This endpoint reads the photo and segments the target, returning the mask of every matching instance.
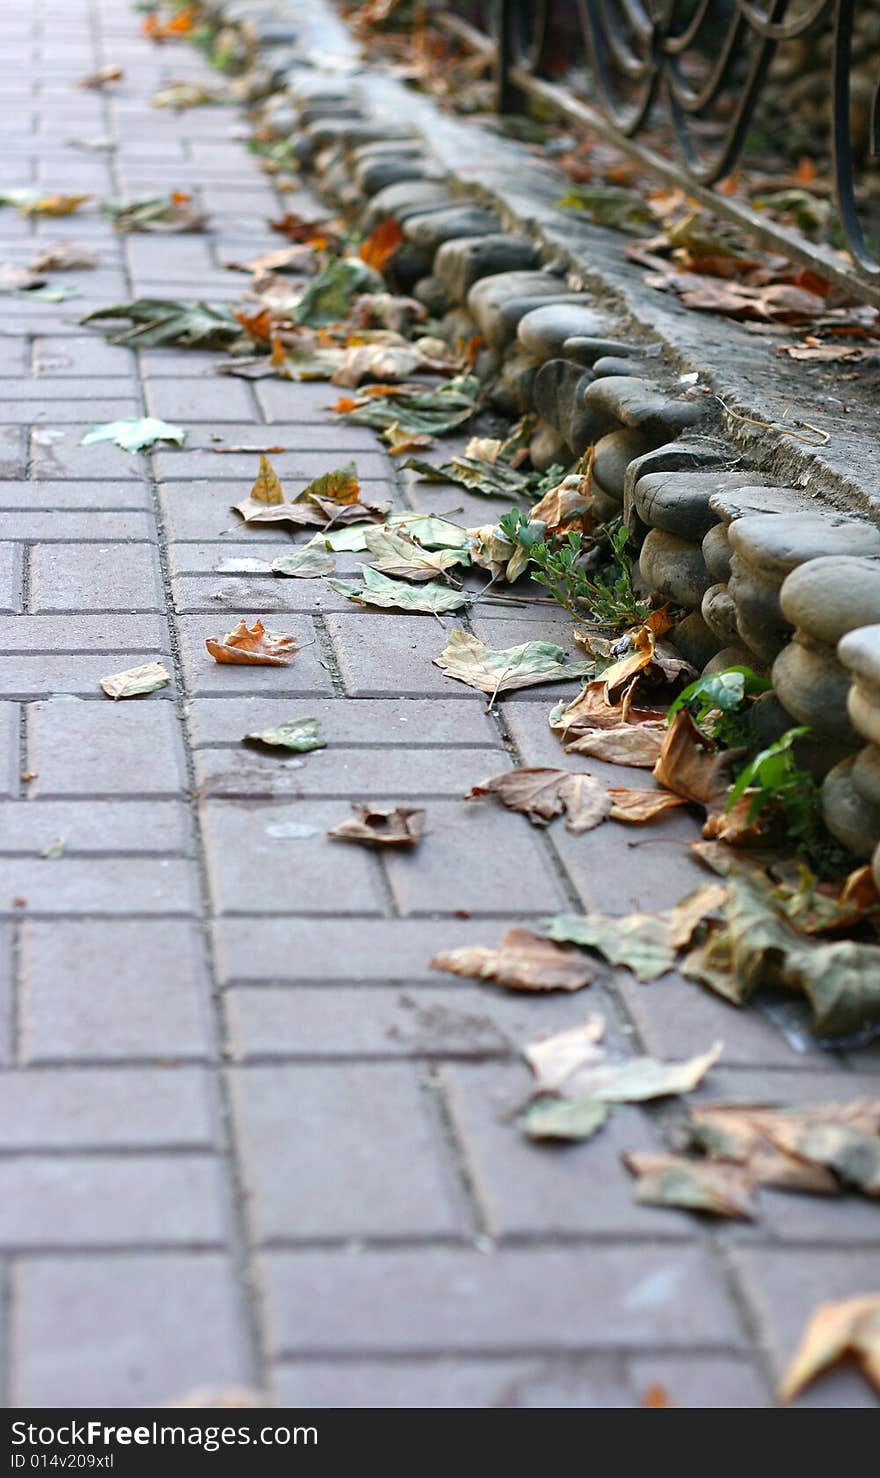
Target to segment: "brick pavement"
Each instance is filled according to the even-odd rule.
[[[203,1386],[248,1385],[270,1402],[334,1406],[634,1406],[659,1382],[677,1406],[763,1406],[814,1302],[876,1285],[876,1214],[864,1203],[766,1195],[755,1227],[706,1229],[684,1214],[637,1207],[618,1152],[657,1143],[676,1110],[622,1110],[596,1143],[556,1152],[527,1145],[507,1118],[528,1082],[518,1045],[601,1008],[614,1046],[680,1056],[723,1037],[725,1058],[698,1097],[769,1095],[793,1101],[877,1091],[878,1056],[799,1051],[760,1013],[739,1014],[674,978],[645,988],[623,977],[583,998],[521,1000],[428,972],[434,950],[495,939],[506,922],[589,904],[618,911],[674,903],[699,876],[683,845],[693,827],[680,817],[650,846],[610,826],[578,839],[460,799],[471,783],[509,763],[568,763],[545,725],[556,690],[512,696],[487,717],[481,697],[444,679],[430,661],[443,644],[436,620],[358,610],[320,584],[222,572],[224,560],[273,558],[291,545],[271,530],[244,530],[228,509],[253,477],[253,457],[213,455],[212,440],[281,442],[278,471],[295,482],[354,454],[372,493],[441,509],[463,501],[459,489],[401,489],[370,431],[334,425],[325,386],[216,380],[213,354],[115,348],[76,324],[81,313],[124,296],[157,292],[237,298],[242,281],[221,264],[276,244],[264,222],[277,203],[224,108],[157,114],[148,101],[159,84],[207,70],[187,47],[152,48],[126,0],[26,0],[2,13],[4,183],[117,194],[187,188],[213,217],[207,236],[116,238],[92,208],[59,223],[0,213],[0,259],[24,263],[45,242],[70,237],[100,251],[99,270],[65,275],[82,297],[59,305],[4,297],[0,333],[0,1342],[4,1405],[158,1404]],[[415,855],[386,858],[329,843],[322,834],[362,797],[424,799],[430,832]],[[239,615],[281,611],[304,651],[288,670],[217,667],[202,640]],[[142,458],[78,442],[89,424],[143,410],[188,426],[187,446]],[[240,749],[243,733],[305,712],[320,717],[329,748],[288,764]],[[110,705],[97,690],[100,675],[158,656],[173,664],[175,686],[138,703]],[[498,646],[540,635],[566,640],[567,623],[539,608],[515,617],[498,606],[475,616],[474,630]],[[871,1405],[859,1377],[838,1372],[803,1398],[804,1405]],[[75,89],[78,77],[110,62],[125,67],[126,81],[105,95]],[[86,150],[68,140],[110,138],[111,149]]]

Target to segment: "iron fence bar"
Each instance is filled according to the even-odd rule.
[[[713,0],[698,0],[696,9],[676,24],[681,13],[675,0],[657,0],[646,8],[641,0],[576,0],[575,11],[591,61],[599,105],[584,100],[567,87],[538,75],[550,0],[492,0],[492,36],[453,16],[441,13],[439,20],[475,50],[493,56],[500,111],[517,110],[528,96],[613,143],[650,172],[677,187],[717,215],[736,224],[761,243],[818,272],[842,290],[880,308],[880,263],[866,238],[858,210],[849,116],[855,0],[809,0],[797,14],[790,14],[790,0],[731,0],[726,25],[704,77],[689,78],[682,66],[686,52],[698,43],[703,25],[713,17]],[[853,260],[847,263],[829,248],[811,241],[796,230],[766,217],[744,202],[716,192],[710,186],[729,172],[741,151],[750,120],[778,44],[804,36],[828,12],[834,20],[829,84],[834,184],[839,220]],[[643,126],[661,89],[678,142],[679,159],[668,159],[634,137]],[[732,112],[708,159],[701,155],[692,125],[735,86]],[[878,83],[871,123],[871,154],[880,157],[880,87]],[[615,58],[618,78],[629,79],[630,98],[622,98],[614,83]],[[733,72],[739,46],[747,73],[736,85]],[[530,25],[537,38],[529,56]]]

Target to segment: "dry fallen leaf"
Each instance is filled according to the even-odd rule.
[[[554,1086],[550,1089],[538,1073],[536,1093],[552,1091],[568,1099],[590,1099],[610,1103],[639,1102],[667,1096],[677,1096],[694,1090],[721,1054],[722,1044],[718,1041],[706,1052],[680,1062],[664,1062],[649,1056],[636,1057],[618,1062],[597,1059],[593,1053],[587,1054],[580,1063],[574,1063],[562,1082],[553,1077]]]
[[[544,642],[530,642],[504,650],[492,650],[476,637],[464,631],[455,630],[450,633],[445,650],[433,661],[447,676],[493,696],[533,685],[584,676],[592,670],[591,664],[569,661],[563,648]]]
[[[644,824],[652,821],[669,810],[685,804],[684,799],[667,791],[659,790],[651,791],[614,787],[606,792],[611,803],[609,814],[612,819],[632,824]]]
[[[577,738],[564,744],[566,752],[587,755],[607,762],[635,768],[653,769],[659,758],[667,730],[665,723],[644,723],[640,724],[625,724],[613,729],[597,728],[579,733]]]
[[[472,946],[438,954],[430,962],[430,968],[461,976],[489,981],[509,989],[531,991],[558,990],[578,990],[588,985],[597,977],[598,971],[596,964],[577,951],[563,948],[523,928],[515,928],[506,932],[497,947]]]
[[[493,794],[509,809],[522,813],[535,825],[545,825],[562,812],[567,813],[566,830],[578,834],[591,829],[601,823],[609,814],[611,802],[603,786],[590,775],[543,768],[518,768],[492,777],[473,787],[465,799],[470,800]]]
[[[679,1155],[647,1152],[631,1152],[623,1155],[623,1162],[637,1179],[636,1199],[643,1204],[679,1207],[722,1217],[750,1219],[754,1216],[753,1183],[747,1170],[738,1165],[696,1160]]]
[[[847,1356],[854,1357],[868,1380],[880,1391],[880,1294],[874,1293],[839,1302],[820,1305],[811,1317],[797,1352],[786,1373],[779,1391],[779,1400],[785,1405],[821,1373]]]
[[[123,69],[116,65],[107,65],[93,73],[83,77],[77,84],[80,88],[99,90],[109,83],[120,81],[124,78]]]
[[[299,652],[299,645],[294,635],[278,634],[266,629],[258,618],[251,629],[247,626],[247,620],[243,618],[234,629],[222,638],[206,638],[206,647],[217,663],[223,664],[287,666]]]
[[[729,768],[731,763],[741,752],[736,750],[713,752],[688,712],[682,708],[675,716],[668,730],[660,756],[652,773],[660,785],[689,801],[702,805],[709,811],[722,806],[730,784]]]
[[[560,1093],[572,1075],[587,1064],[594,1064],[605,1060],[605,1049],[599,1045],[604,1033],[604,1020],[599,1014],[592,1014],[580,1025],[527,1044],[523,1049],[523,1055],[539,1082],[541,1093]]]
[[[341,823],[327,833],[329,837],[336,840],[353,841],[375,846],[413,846],[420,840],[424,830],[426,813],[423,809],[406,807],[383,808],[357,805],[352,805],[356,817]]]
[[[558,705],[550,712],[549,725],[557,732],[564,743],[568,744],[573,737],[599,729],[614,731],[626,726],[666,725],[666,714],[663,710],[638,708],[634,702],[635,682],[631,682],[618,701],[611,701],[605,675],[587,684],[579,695],[571,703]]]
[[[156,691],[170,682],[170,675],[161,663],[151,662],[128,670],[103,677],[100,681],[100,685],[105,694],[112,699],[118,699],[142,696]]]
[[[360,246],[358,254],[361,260],[376,271],[383,272],[388,262],[403,242],[404,234],[397,220],[390,217],[379,222]]]
[[[99,258],[95,252],[68,242],[60,242],[48,246],[41,251],[30,264],[29,271],[39,273],[63,270],[89,270],[98,267]]]

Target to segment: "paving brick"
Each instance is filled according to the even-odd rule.
[[[0,1162],[0,1246],[12,1248],[139,1246],[184,1243],[192,1247],[222,1245],[224,1238],[223,1195],[219,1161],[206,1156],[110,1154],[94,1157],[76,1153],[60,1157],[18,1156]]]
[[[544,850],[525,819],[510,814],[494,804],[434,801],[429,807],[426,835],[410,857],[396,854],[387,858],[388,877],[399,909],[404,914],[454,913],[463,909],[474,915],[543,915],[566,907],[566,896]]]
[[[0,512],[0,539],[41,542],[102,542],[112,540],[122,543],[151,541],[155,536],[154,526],[145,511],[98,511],[94,513],[61,511],[31,511],[25,507],[14,511]],[[39,483],[24,484],[33,489],[38,498]]]
[[[113,794],[175,795],[187,785],[179,722],[172,703],[145,698],[121,703],[51,701],[33,705],[29,712],[29,765],[38,774],[29,793],[40,797]]]
[[[151,650],[168,641],[165,624],[156,617],[147,614],[134,616],[118,615],[109,623],[104,617],[91,614],[72,613],[67,615],[32,614],[0,617],[0,649],[8,653],[20,651],[35,653],[44,652],[52,654],[67,651],[92,651],[100,653],[130,649]]]
[[[29,346],[25,338],[14,337],[3,333],[0,337],[0,371],[4,375],[18,375],[26,372]]]
[[[135,366],[135,357],[132,351],[123,346],[111,344],[94,332],[87,335],[58,337],[40,336],[35,340],[33,353],[34,373],[41,377],[96,377],[107,376],[129,378]]]
[[[690,843],[699,837],[699,822],[683,809],[665,818],[661,832],[608,822],[590,832],[575,836],[565,830],[564,825],[554,825],[551,830],[552,842],[585,907],[613,914],[621,914],[639,910],[654,911],[670,908],[707,880],[707,873],[690,850]]]
[[[216,383],[217,352],[212,350],[157,348],[138,350],[138,357],[143,370],[144,383],[148,383],[151,379],[169,376],[176,377],[196,377],[207,376]]]
[[[142,455],[128,453],[109,441],[82,446],[82,439],[97,422],[84,418],[79,424],[42,425],[30,432],[30,472],[34,479],[78,478],[143,479],[145,475],[145,461]],[[114,414],[108,419],[118,419]],[[16,473],[4,473],[6,477]]]
[[[264,1257],[269,1283],[270,1347],[274,1353],[386,1352],[519,1351],[630,1349],[643,1342],[669,1351],[699,1345],[735,1349],[742,1344],[737,1318],[718,1280],[710,1256],[697,1247],[591,1247],[588,1256],[581,1250],[510,1249],[491,1252],[451,1249],[345,1252],[278,1252]],[[373,1310],[382,1306],[382,1320],[377,1325]]]
[[[486,716],[481,705],[434,699],[430,701],[404,698],[366,699],[361,700],[316,698],[309,701],[308,714],[317,718],[328,745],[370,746],[376,748],[403,745],[415,748],[453,746],[500,746],[500,734],[490,715]],[[248,732],[273,726],[293,716],[289,703],[266,697],[248,697],[237,699],[195,699],[189,706],[189,717],[196,745],[233,742]]]
[[[230,1261],[218,1254],[136,1253],[111,1257],[45,1258],[19,1261],[14,1272],[14,1301],[17,1335],[13,1404],[22,1407],[154,1407],[178,1401],[198,1387],[225,1388],[247,1384],[247,1367],[235,1279]]]
[[[61,529],[72,511],[88,512],[93,520],[95,510],[145,510],[151,508],[150,490],[145,484],[130,482],[52,482],[9,481],[0,483],[0,510],[19,510],[29,513],[51,513],[56,520],[61,513]],[[79,539],[88,525],[85,518],[72,520]],[[51,520],[45,519],[42,524],[48,538],[56,537]],[[111,520],[108,537],[116,537],[115,526]],[[146,537],[149,525],[141,524],[144,532],[140,537]],[[99,525],[106,528],[106,521],[101,517]],[[16,537],[33,537],[26,533]]]
[[[330,1070],[320,1065],[236,1069],[233,1075],[238,1127],[258,1235],[263,1242],[300,1241],[318,1237],[349,1238],[355,1236],[452,1236],[466,1233],[469,1219],[456,1202],[453,1173],[444,1160],[439,1123],[433,1121],[431,1103],[414,1067],[404,1064],[341,1064]]]
[[[285,804],[217,800],[203,805],[203,815],[209,841],[208,860],[218,913],[229,914],[307,914],[317,917],[350,914],[381,914],[386,911],[379,861],[368,848],[330,841],[325,832],[348,814],[346,803],[301,801]],[[314,926],[293,922],[288,924],[288,940],[298,940]],[[309,828],[306,837],[298,834],[300,828]]]
[[[39,656],[13,655],[0,657],[0,698],[38,699],[67,694],[75,697],[95,698],[100,677],[111,671],[122,671],[143,663],[149,658],[161,658],[162,652],[138,647],[133,649],[87,655],[47,653]]]
[[[184,578],[173,581],[175,609],[182,613],[237,611],[241,613],[296,612],[315,614],[354,609],[348,598],[332,589],[322,580],[283,579],[274,577],[267,571],[266,575],[239,574]],[[343,570],[337,570],[337,576],[345,578]],[[289,545],[284,553],[292,552]]]
[[[315,628],[310,618],[300,615],[286,615],[266,621],[268,629],[295,635],[301,650],[287,667],[274,667],[218,664],[207,650],[204,643],[208,637],[221,637],[237,624],[236,615],[221,612],[214,616],[188,616],[179,623],[188,682],[192,692],[201,695],[239,696],[248,693],[275,694],[279,697],[298,699],[312,695],[331,694],[333,689],[332,676],[324,664]]]
[[[201,750],[196,757],[196,774],[203,793],[220,796],[259,796],[266,797],[335,795],[356,798],[379,798],[390,801],[403,798],[465,795],[471,786],[487,775],[510,767],[506,753],[481,749],[388,749],[379,754],[369,749],[328,748],[304,757],[282,752],[261,754],[254,749],[236,750]]]
[[[771,1361],[776,1379],[780,1381],[797,1348],[811,1314],[818,1305],[862,1295],[877,1289],[877,1250],[861,1252],[849,1249],[844,1256],[837,1247],[803,1251],[793,1258],[790,1251],[766,1246],[753,1250],[732,1253],[733,1266]],[[880,1399],[854,1367],[843,1366],[827,1373],[795,1400],[796,1407],[878,1407]]]
[[[488,702],[486,698],[444,676],[432,662],[448,641],[448,633],[461,624],[454,619],[403,615],[371,611],[354,614],[328,615],[327,626],[347,691],[350,696],[415,696],[437,694],[450,699]]]
[[[518,995],[448,977],[448,983],[419,988],[374,986],[267,987],[249,986],[230,991],[227,996],[234,1050],[239,1058],[285,1058],[334,1055],[478,1058],[516,1054],[521,1044],[535,1036],[582,1023],[585,1004],[574,995],[551,993],[523,1001]],[[595,1011],[601,998],[594,988],[590,994],[590,1008]]]
[[[186,854],[190,847],[189,821],[185,807],[180,802],[154,799],[142,801],[103,799],[98,801],[23,799],[0,802],[0,851],[9,854],[41,854],[61,838],[66,855],[112,855],[120,852],[139,853]]]
[[[31,609],[38,612],[98,610],[105,611],[157,611],[164,608],[163,594],[155,546],[141,545],[130,546],[121,558],[118,546],[83,546],[55,544],[35,547],[31,557]]]
[[[132,271],[143,276],[152,275],[159,279],[173,280],[178,272],[198,280],[200,274],[210,274],[215,270],[207,238],[197,235],[168,235],[131,234],[126,241],[126,254]]]
[[[188,575],[211,576],[217,579],[226,578],[228,573],[223,567],[228,561],[247,561],[256,563],[267,581],[281,585],[282,581],[270,575],[272,561],[282,555],[290,555],[296,544],[287,533],[277,533],[268,543],[261,541],[262,547],[256,550],[251,536],[255,530],[247,528],[236,518],[239,540],[234,539],[231,533],[218,538],[213,542],[174,542],[169,548],[169,561],[174,576],[178,581]],[[166,506],[181,506],[181,489],[175,484],[165,488]],[[298,583],[289,580],[285,584]]]
[[[14,612],[18,610],[21,596],[22,553],[20,548],[13,544],[0,544],[0,613]]]
[[[274,425],[267,443],[265,428],[214,420],[213,425],[197,423],[190,428],[184,447],[156,449],[153,458],[158,477],[166,481],[200,479],[244,483],[246,492],[256,476],[259,452],[217,454],[214,445],[249,446],[281,445],[289,450],[271,454],[272,465],[290,495],[295,496],[307,482],[345,464],[354,457],[362,484],[389,477],[389,462],[373,441],[371,449],[353,452],[350,446],[341,446],[337,435],[327,438],[323,449],[320,443],[313,449],[303,443],[303,426]],[[390,486],[386,493],[364,489],[369,497],[390,496]],[[68,475],[77,476],[75,467]]]
[[[23,478],[27,471],[27,459],[26,440],[23,428],[16,426],[0,427],[0,478]]]
[[[15,400],[0,406],[0,423],[39,427],[43,425],[60,426],[70,423],[79,424],[91,416],[93,424],[114,421],[137,416],[140,402],[134,393],[125,396],[121,386],[113,399],[99,399],[90,397],[79,382],[76,386],[79,398],[43,400]],[[43,454],[42,447],[39,456]]]
[[[118,859],[110,869],[104,859],[76,859],[63,857],[59,859],[0,858],[0,914],[20,918],[29,915],[158,914],[179,915],[192,914],[198,910],[198,889],[191,865],[176,859]]]
[[[596,1141],[554,1148],[529,1142],[516,1127],[516,1114],[532,1092],[533,1078],[524,1064],[444,1067],[440,1076],[474,1189],[483,1207],[487,1228],[499,1239],[528,1236],[611,1235],[683,1239],[697,1230],[677,1212],[636,1204],[632,1180],[619,1159],[623,1150],[660,1148],[650,1118],[635,1107],[616,1107]]]
[[[243,380],[226,377],[222,380],[202,380],[189,377],[182,379],[160,379],[147,381],[146,396],[149,414],[180,424],[202,421],[217,423],[219,416],[235,423],[253,417],[254,409],[250,387]]]
[[[132,398],[136,392],[136,383],[133,373],[126,376],[122,364],[116,376],[98,379],[90,376],[85,378],[79,375],[52,379],[34,376],[0,379],[0,401],[5,407],[11,402],[31,403],[36,402],[41,405],[50,405],[55,402],[80,401],[107,401]],[[82,407],[79,419],[89,414],[88,407]]]
[[[272,379],[253,382],[256,398],[267,422],[291,423],[299,420],[309,423],[319,435],[330,425],[338,431],[358,431],[362,435],[367,428],[353,427],[331,411],[331,407],[339,398],[339,389],[326,382],[288,382]],[[456,506],[454,502],[446,507]]]
[[[662,1386],[672,1406],[701,1409],[766,1407],[769,1403],[760,1381],[745,1360],[733,1357],[653,1355],[637,1360],[622,1353],[588,1357],[539,1355],[531,1358],[394,1359],[346,1361],[303,1359],[277,1366],[274,1381],[281,1403],[295,1409],[642,1409],[651,1387]]]
[[[223,981],[349,982],[368,981],[390,984],[424,982],[436,985],[443,978],[427,967],[433,954],[459,945],[496,943],[495,925],[479,920],[339,919],[335,920],[332,930],[316,929],[298,934],[295,955],[290,950],[290,922],[286,919],[261,918],[258,933],[250,920],[223,919],[214,927],[218,974]]]
[[[209,1058],[212,1054],[212,1037],[200,938],[191,923],[165,919],[161,925],[128,920],[25,922],[21,947],[20,1056],[23,1063],[94,1061],[136,1059]],[[149,971],[142,967],[149,956]]]
[[[200,1067],[102,1069],[49,1069],[38,1072],[8,1072],[0,1075],[0,1152],[34,1150],[76,1150],[171,1147],[194,1149],[209,1149],[216,1139],[211,1084]]]

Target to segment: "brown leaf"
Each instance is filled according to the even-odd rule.
[[[403,242],[404,234],[398,222],[392,218],[386,218],[378,223],[360,246],[358,254],[363,262],[378,272],[383,273],[388,262]]]
[[[670,809],[686,804],[684,798],[663,790],[649,791],[615,787],[608,790],[607,794],[611,801],[610,817],[615,820],[633,824],[642,824],[650,822]]]
[[[529,516],[530,521],[540,521],[547,525],[548,533],[555,534],[575,529],[587,533],[591,520],[590,505],[583,488],[583,478],[566,478],[561,484],[547,492],[542,499],[531,508]]]
[[[109,83],[122,80],[124,76],[123,68],[115,65],[108,65],[80,79],[77,85],[81,88],[99,90]]]
[[[490,778],[473,787],[465,799],[476,799],[494,793],[506,808],[525,814],[534,825],[545,826],[558,814],[567,813],[566,829],[574,833],[582,833],[601,823],[609,814],[611,803],[603,787],[592,776],[544,767],[514,769]]]
[[[341,823],[327,833],[330,838],[345,841],[354,841],[374,846],[414,846],[423,835],[426,812],[422,809],[406,807],[384,808],[356,805],[351,807],[355,812],[355,818]]]
[[[79,247],[67,242],[61,242],[48,246],[39,253],[30,264],[29,271],[38,273],[62,270],[82,270],[93,269],[97,267],[99,259],[96,253],[83,247]]]
[[[696,1160],[673,1154],[642,1152],[632,1152],[622,1155],[624,1164],[637,1179],[636,1200],[643,1204],[678,1207],[726,1218],[752,1219],[754,1213],[751,1177],[741,1166]]]
[[[847,1356],[854,1357],[868,1380],[880,1391],[880,1294],[874,1293],[843,1301],[821,1305],[812,1314],[800,1345],[785,1375],[779,1393],[779,1401],[785,1405],[822,1372]]]
[[[729,765],[742,752],[735,750],[713,752],[686,710],[680,709],[669,728],[653,774],[658,783],[674,793],[709,809],[720,806],[730,786]]]
[[[606,762],[630,767],[652,769],[658,760],[666,730],[665,724],[622,725],[615,729],[603,729],[587,730],[572,742],[565,744],[566,752],[588,755]]]
[[[597,729],[616,730],[623,726],[639,726],[645,723],[666,723],[666,713],[660,710],[637,708],[634,703],[634,683],[629,686],[618,701],[610,701],[605,676],[587,684],[577,698],[570,703],[553,710],[550,717],[551,727],[558,732],[564,743],[568,743],[569,736],[592,732]]]
[[[841,1189],[834,1175],[823,1164],[813,1164],[794,1155],[779,1142],[787,1127],[810,1125],[812,1110],[778,1109],[759,1104],[739,1103],[718,1103],[690,1111],[688,1128],[690,1144],[712,1159],[732,1162],[745,1166],[754,1183],[786,1190],[825,1195],[837,1195]],[[823,1109],[832,1120],[842,1106],[831,1104],[815,1109],[816,1120],[820,1119]]]
[[[506,931],[497,948],[468,947],[436,955],[430,962],[431,968],[466,977],[490,981],[509,989],[531,991],[554,990],[578,990],[590,984],[598,976],[599,968],[595,962],[577,950],[564,948],[522,927]]]
[[[676,949],[682,949],[688,946],[698,926],[710,915],[719,915],[727,900],[728,892],[726,885],[715,883],[707,883],[699,886],[678,903],[668,914],[669,926],[668,938],[670,946]]]
[[[244,617],[233,630],[221,639],[208,637],[206,641],[207,649],[217,662],[223,664],[281,666],[289,665],[299,651],[299,644],[294,636],[274,633],[265,629],[258,618],[250,629]]]

